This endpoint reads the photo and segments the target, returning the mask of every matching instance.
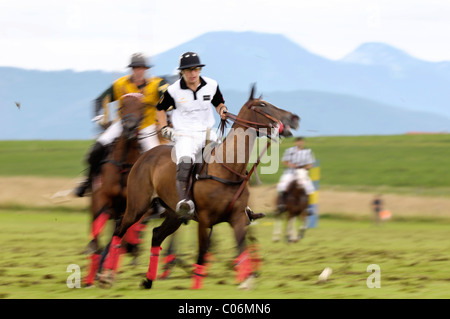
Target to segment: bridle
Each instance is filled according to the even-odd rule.
[[[134,164],[130,163],[127,163],[127,157],[130,150],[130,147],[133,141],[138,141],[138,135],[139,127],[143,117],[143,115],[138,116],[132,113],[130,113],[122,116],[121,120],[123,129],[122,134],[113,142],[111,147],[114,148],[116,144],[120,138],[124,139],[124,148],[121,153],[121,159],[117,160],[112,158],[108,158],[103,161],[103,163],[110,163],[118,167],[121,174],[124,175],[129,172]],[[127,125],[124,124],[130,121],[133,125],[126,130]]]
[[[252,129],[256,129],[257,135],[258,137],[261,129],[266,128],[270,133],[275,128],[277,128],[280,135],[284,128],[284,127],[281,121],[275,118],[254,105],[254,100],[249,100],[244,106],[253,112],[253,121],[246,120],[241,118],[229,112],[225,113],[227,118],[229,118],[241,126]],[[277,125],[273,125],[272,123],[262,123],[256,121],[256,113],[260,114],[267,118],[273,122],[277,123]],[[272,139],[271,134],[266,134],[266,136]]]
[[[256,130],[258,138],[260,135],[260,129],[264,128],[268,129],[268,132],[272,132],[274,128],[278,128],[278,135],[283,131],[284,127],[281,121],[275,118],[269,114],[260,110],[261,109],[254,105],[254,100],[250,100],[243,106],[246,107],[253,112],[253,121],[246,120],[239,117],[229,112],[226,112],[226,117],[232,119],[236,123],[241,126],[252,129]],[[266,135],[268,138],[266,147],[263,152],[259,156],[257,162],[252,166],[252,173],[255,165],[258,165],[261,158],[270,146],[272,138],[273,138],[271,134],[267,133]],[[266,123],[256,122],[256,113],[258,113],[269,119],[273,122],[277,123],[277,125],[273,125],[272,123]],[[220,164],[228,170],[243,179],[238,182],[243,182],[249,175],[244,175],[234,170],[221,162]]]
[[[248,128],[256,130],[258,137],[261,128],[267,128],[271,133],[274,128],[278,128],[278,135],[283,131],[283,124],[277,119],[267,113],[262,111],[253,104],[254,100],[249,100],[244,106],[253,112],[253,121],[243,119],[229,112],[226,112],[226,117],[232,120],[239,125]],[[249,171],[245,175],[238,172],[221,162],[219,163],[226,169],[240,178],[241,179],[237,181],[225,180],[208,174],[206,165],[204,174],[200,176],[198,174],[196,179],[212,179],[228,185],[235,185],[240,184],[239,188],[226,208],[226,214],[230,213],[235,203],[242,193],[253,173],[259,164],[262,157],[270,146],[273,137],[269,132],[265,135],[268,137],[266,146],[257,159]],[[256,113],[260,114],[272,121],[271,123],[266,123],[256,122]],[[272,125],[273,121],[278,125]],[[225,119],[222,124],[224,125]]]

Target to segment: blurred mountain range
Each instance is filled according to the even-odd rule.
[[[248,97],[251,84],[256,83],[258,92],[268,102],[298,114],[301,118],[301,128],[297,133],[303,135],[376,135],[399,134],[411,131],[432,132],[450,132],[450,62],[430,62],[417,59],[400,50],[382,43],[365,43],[340,60],[329,60],[308,51],[282,35],[250,32],[223,32],[208,33],[153,57],[151,62],[156,66],[149,71],[155,75],[172,75],[176,73],[180,55],[187,51],[197,52],[205,66],[201,73],[218,81],[230,111],[236,113]],[[92,101],[116,79],[123,74],[98,71],[76,72],[70,70],[49,72],[6,67],[0,67],[0,108],[2,112],[2,124],[0,130],[0,139],[91,139],[97,131],[95,126],[90,120],[93,116]]]

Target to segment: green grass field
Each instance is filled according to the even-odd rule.
[[[31,176],[54,177],[74,177],[79,176],[84,169],[83,160],[91,144],[91,141],[0,141],[0,176]]]
[[[312,137],[307,139],[306,146],[311,148],[320,162],[321,172],[321,187],[340,187],[350,189],[362,189],[371,190],[383,187],[395,191],[435,193],[446,194],[450,189],[450,171],[448,167],[448,158],[450,158],[450,134],[440,135],[412,135],[344,137]],[[85,168],[83,160],[92,141],[0,141],[0,176],[23,176],[76,177],[82,175]],[[293,138],[287,138],[277,145],[273,143],[268,155],[263,157],[261,168],[275,162],[272,158],[279,158],[287,147],[293,146]],[[277,183],[283,170],[282,165],[278,162],[280,169],[272,174],[260,174],[260,178],[264,184]],[[254,152],[260,151],[255,147]]]
[[[450,171],[448,167],[448,158],[450,158],[450,135],[397,135],[395,136],[319,137],[306,139],[306,146],[312,149],[316,157],[320,161],[321,173],[321,186],[336,186],[357,189],[362,187],[373,188],[387,186],[392,188],[407,189],[413,192],[418,189],[432,189],[437,191],[441,189],[450,190]],[[261,180],[266,183],[277,183],[281,171],[276,174],[270,175],[261,175]],[[287,148],[293,145],[292,139],[286,139],[280,145],[280,155]]]
[[[88,241],[89,217],[86,208],[82,209],[53,206],[46,207],[0,206],[0,298],[64,299],[117,298],[186,299],[240,299],[361,298],[365,299],[380,298],[450,298],[450,287],[448,226],[446,220],[395,219],[376,227],[370,219],[345,217],[335,214],[324,214],[320,219],[318,227],[307,231],[305,239],[295,244],[271,243],[273,220],[271,215],[250,227],[260,242],[263,265],[255,290],[242,291],[235,288],[234,272],[229,265],[235,256],[235,245],[229,225],[223,224],[215,226],[213,251],[216,261],[212,264],[203,291],[190,291],[190,273],[178,267],[167,281],[155,281],[152,291],[140,290],[138,286],[147,269],[151,233],[146,231],[139,266],[129,266],[130,257],[125,255],[116,285],[111,289],[86,289],[68,288],[68,265],[79,265],[83,277],[86,273],[87,258],[81,253]],[[446,164],[450,155],[450,135],[407,135],[403,136],[331,137],[307,138],[307,145],[312,148],[321,164],[321,187],[370,191],[381,188],[393,192],[420,193],[432,196],[449,196],[450,174]],[[0,141],[0,176],[78,177],[83,174],[83,159],[91,141]],[[182,257],[187,264],[194,264],[196,249],[195,221],[182,228],[180,233]],[[371,263],[380,266],[381,288],[367,288],[367,279],[371,274],[366,269]],[[326,283],[318,283],[318,276],[325,267],[332,267],[333,273]],[[277,183],[281,170],[272,175],[259,175],[264,184]],[[292,138],[280,143],[280,152],[293,145]],[[150,228],[161,222],[154,220]]]
[[[250,227],[259,239],[263,264],[255,289],[250,291],[237,290],[234,281],[235,274],[230,265],[235,253],[230,228],[225,223],[215,227],[213,252],[215,259],[204,282],[204,289],[197,291],[190,290],[190,274],[183,269],[176,267],[170,279],[155,282],[152,290],[142,290],[137,286],[145,276],[148,264],[150,232],[146,232],[139,266],[130,266],[131,257],[125,256],[115,287],[108,289],[93,288],[87,289],[68,288],[67,279],[73,272],[67,272],[67,267],[73,264],[80,265],[82,277],[86,274],[87,258],[80,253],[87,242],[87,214],[68,211],[0,210],[2,254],[0,262],[0,298],[105,298],[228,299],[367,298],[450,298],[450,275],[448,268],[450,243],[448,239],[448,225],[436,222],[392,222],[376,228],[369,220],[343,220],[323,218],[318,228],[308,230],[304,239],[296,244],[271,243],[272,219],[268,218]],[[192,222],[179,233],[184,262],[194,264],[196,247],[195,232],[196,223]],[[367,288],[367,279],[372,274],[366,271],[370,264],[377,264],[381,269],[380,278],[381,288]],[[318,276],[325,267],[331,267],[334,271],[326,283],[318,283]],[[158,221],[153,221],[150,227],[157,225]]]

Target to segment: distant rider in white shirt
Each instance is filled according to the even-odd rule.
[[[304,188],[307,195],[312,194],[315,190],[313,183],[308,174],[308,172],[313,166],[315,162],[315,157],[310,148],[304,148],[304,137],[296,137],[296,146],[287,149],[283,155],[282,162],[287,168],[286,168],[277,185],[278,196],[277,205],[277,212],[282,213],[286,208],[286,191],[290,183],[295,180]]]

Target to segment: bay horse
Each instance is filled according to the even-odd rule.
[[[249,99],[240,110],[237,116],[227,112],[227,118],[234,120],[232,128],[222,143],[212,149],[209,160],[191,175],[197,178],[191,189],[196,209],[193,219],[198,222],[198,255],[193,274],[193,289],[200,289],[205,272],[205,255],[208,249],[209,239],[208,227],[212,230],[213,225],[227,221],[233,229],[239,256],[234,260],[237,272],[237,281],[241,282],[250,277],[252,273],[252,264],[246,241],[247,227],[250,215],[246,212],[249,198],[248,180],[251,174],[246,172],[249,160],[257,135],[268,134],[274,139],[273,135],[292,136],[290,128],[298,129],[299,125],[299,116],[281,109],[259,98],[254,98],[254,87],[252,87]],[[121,225],[114,234],[101,279],[112,286],[114,271],[120,255],[120,243],[128,228],[141,218],[148,208],[153,198],[159,198],[166,208],[166,216],[161,225],[153,229],[151,246],[149,268],[141,287],[150,289],[154,280],[156,280],[159,257],[162,242],[179,228],[183,222],[175,212],[178,199],[175,183],[176,165],[171,156],[172,145],[160,145],[144,153],[133,166],[128,179],[128,198],[126,210]],[[268,137],[268,146],[272,140]]]
[[[102,250],[99,244],[99,237],[106,223],[111,219],[117,224],[119,219],[123,214],[126,208],[127,188],[127,179],[131,168],[141,154],[141,150],[138,140],[138,131],[143,115],[143,103],[141,102],[142,94],[136,93],[127,94],[122,97],[122,105],[120,109],[122,125],[123,129],[121,134],[111,145],[105,160],[103,162],[100,171],[93,179],[92,185],[91,208],[92,217],[91,232],[92,239],[88,245],[85,253],[90,253],[90,270],[84,281],[85,286],[89,286],[94,283],[96,274],[101,260],[100,254]],[[137,245],[136,238],[127,241],[131,244]],[[140,224],[136,224],[136,228]]]
[[[306,230],[305,222],[307,214],[308,202],[309,198],[303,186],[302,186],[294,179],[287,187],[285,195],[285,207],[284,211],[277,211],[275,215],[275,220],[274,224],[273,237],[273,242],[279,241],[282,227],[282,217],[283,213],[287,212],[287,226],[286,226],[288,242],[296,242],[303,237]],[[299,228],[299,234],[295,228],[297,218],[301,220],[302,224]]]

